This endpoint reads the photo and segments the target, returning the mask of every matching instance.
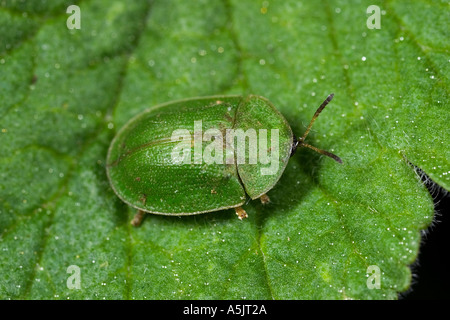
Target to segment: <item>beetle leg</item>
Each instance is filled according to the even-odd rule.
[[[245,210],[241,207],[236,207],[235,210],[237,215],[240,220],[244,219],[242,218],[247,218],[248,216]]]
[[[145,212],[141,210],[138,210],[138,211],[132,220],[131,223],[134,227],[139,227],[141,224],[144,218],[145,214]]]
[[[266,195],[268,194],[263,194],[263,196],[262,194],[260,198],[259,198],[262,204],[264,205],[269,203],[270,202],[270,198]]]

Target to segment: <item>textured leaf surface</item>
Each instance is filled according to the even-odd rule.
[[[409,265],[416,260],[421,240],[420,233],[433,219],[433,201],[412,167],[417,166],[437,183],[449,191],[450,181],[448,114],[449,49],[448,44],[448,5],[446,1],[376,1],[381,9],[381,29],[367,29],[367,9],[373,1],[145,1],[83,1],[78,4],[81,9],[81,30],[68,30],[66,9],[74,1],[7,1],[0,2],[0,297],[4,299],[241,299],[373,299],[394,298],[409,287],[411,280]],[[308,142],[339,155],[344,161],[343,166],[305,149],[291,159],[281,180],[269,194],[272,202],[264,207],[256,201],[245,206],[250,219],[240,222],[232,210],[187,217],[147,216],[141,228],[132,228],[128,223],[135,212],[119,201],[109,186],[105,171],[106,150],[115,133],[131,117],[152,105],[176,99],[216,94],[256,94],[266,96],[283,113],[299,136],[318,106],[331,91],[336,96],[316,122]],[[369,265],[380,267],[380,290],[367,287]],[[67,284],[71,264],[79,267],[81,289],[70,289]]]

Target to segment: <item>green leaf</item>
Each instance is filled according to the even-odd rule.
[[[78,3],[81,10],[81,29],[68,30],[66,9],[74,1],[24,2],[6,0],[0,3],[0,297],[4,299],[391,299],[409,288],[412,279],[409,267],[417,258],[422,232],[433,220],[433,200],[414,169],[419,168],[444,189],[450,190],[450,154],[447,115],[449,79],[448,10],[447,1],[343,1],[179,1],[85,1]],[[253,200],[245,206],[250,218],[240,222],[232,210],[185,217],[148,215],[139,229],[128,224],[135,212],[116,197],[106,179],[105,162],[108,145],[119,128],[136,114],[155,104],[181,98],[218,94],[256,94],[266,96],[284,114],[297,135],[301,135],[317,107],[331,91],[335,97],[316,122],[308,140],[312,145],[336,153],[345,161],[342,166],[305,148],[292,157],[279,183],[269,193],[272,202],[265,206]],[[375,3],[381,9],[379,30],[367,28],[367,8]],[[73,288],[75,274],[68,267],[77,265],[81,289]],[[375,281],[370,266],[378,267],[380,289],[374,288]]]

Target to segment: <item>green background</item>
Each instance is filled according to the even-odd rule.
[[[450,149],[448,143],[449,10],[447,1],[293,1],[68,1],[5,1],[0,2],[0,297],[4,299],[394,299],[411,286],[410,264],[416,261],[422,239],[421,232],[433,222],[434,203],[415,166],[447,191],[450,187]],[[266,96],[283,113],[297,135],[301,135],[318,105],[333,91],[336,96],[316,122],[308,143],[338,154],[344,161],[343,165],[304,149],[292,158],[280,182],[269,193],[272,203],[265,207],[255,201],[245,206],[250,218],[240,222],[232,210],[190,217],[147,216],[141,228],[133,228],[128,224],[135,212],[119,201],[110,188],[105,173],[106,150],[115,133],[129,118],[153,105],[175,99],[216,94],[256,94]],[[81,29],[68,30],[66,7],[77,3],[81,10]],[[380,6],[381,29],[367,29],[367,9],[371,4]],[[373,264],[380,268],[381,289],[367,288],[367,268]],[[81,289],[69,289],[67,268],[73,264],[80,268]]]

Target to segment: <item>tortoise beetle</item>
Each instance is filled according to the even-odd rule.
[[[242,207],[248,197],[254,200],[259,198],[263,204],[270,201],[266,193],[273,188],[283,173],[290,157],[301,147],[308,147],[341,163],[338,156],[305,143],[306,138],[315,120],[334,95],[330,94],[317,110],[302,137],[298,138],[294,135],[289,124],[278,110],[266,98],[254,95],[245,96],[214,96],[186,99],[161,104],[148,109],[134,117],[122,127],[112,141],[108,151],[106,164],[107,175],[113,190],[122,201],[137,209],[138,213],[132,221],[135,226],[140,224],[145,212],[166,215],[190,215],[210,212],[233,208],[240,219],[246,218],[247,214]]]

